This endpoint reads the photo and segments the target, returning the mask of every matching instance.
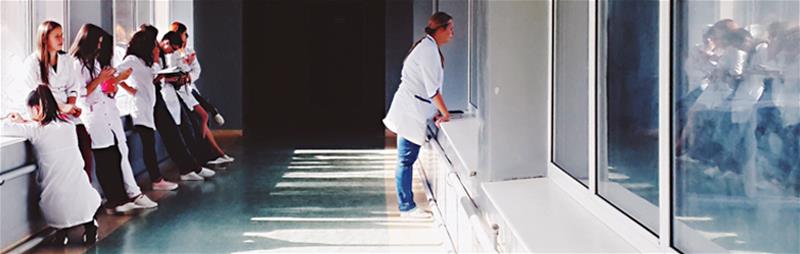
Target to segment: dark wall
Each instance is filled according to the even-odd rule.
[[[385,111],[388,111],[390,105],[394,94],[399,86],[403,61],[414,41],[413,35],[414,13],[414,2],[411,0],[387,0],[386,3],[385,27],[386,31],[386,45],[385,50],[386,62],[385,71],[386,75],[385,80],[386,84],[385,93]]]
[[[243,88],[243,42],[242,35],[244,30],[242,21],[243,9],[243,0],[194,0],[194,28],[189,28],[189,34],[194,37],[195,46],[202,69],[201,77],[196,84],[203,95],[213,103],[225,118],[226,124],[219,128],[227,129],[243,129],[243,98],[242,94]]]
[[[291,140],[301,142],[308,141],[317,144],[326,140],[353,140],[367,137],[378,138],[383,145],[383,127],[380,121],[384,113],[385,81],[385,5],[384,1],[364,0],[282,0],[268,1],[246,0],[244,4],[244,31],[251,31],[244,35],[244,92],[244,131],[246,136]]]

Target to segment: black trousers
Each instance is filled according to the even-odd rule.
[[[139,136],[141,140],[142,145],[143,157],[144,163],[147,170],[150,178],[152,182],[156,182],[160,181],[163,177],[160,171],[158,164],[157,157],[155,149],[155,130],[145,126],[139,125],[135,125],[134,130]]]
[[[209,118],[213,118],[215,115],[219,114],[219,112],[215,106],[209,102],[203,97],[195,90],[192,90],[192,94],[194,97],[203,108],[208,112],[209,116]]]
[[[107,200],[106,207],[111,208],[127,203],[130,200],[124,188],[124,182],[122,174],[121,161],[122,157],[116,144],[110,147],[92,150],[93,152],[96,164],[96,175]]]
[[[157,86],[156,97],[156,102],[154,108],[154,118],[156,127],[161,137],[167,151],[171,159],[176,163],[181,174],[186,174],[192,172],[200,172],[201,166],[190,151],[192,139],[187,139],[187,133],[183,133],[181,129],[174,121],[166,106],[166,104],[161,95],[160,88],[161,87]]]

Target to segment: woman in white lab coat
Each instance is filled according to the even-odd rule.
[[[38,166],[37,181],[41,191],[39,203],[44,219],[48,225],[59,230],[55,238],[56,242],[60,244],[66,244],[66,229],[81,225],[85,227],[84,241],[90,243],[96,242],[97,228],[94,216],[101,202],[101,198],[97,192],[91,185],[83,168],[83,164],[78,147],[78,140],[75,135],[75,126],[58,113],[58,105],[50,89],[45,85],[39,85],[27,97],[26,106],[32,120],[25,120],[20,113],[11,113],[9,118],[2,121],[2,131],[3,135],[24,137],[29,140],[32,144]]]
[[[28,87],[25,92],[33,90],[40,84],[47,84],[58,102],[60,111],[69,116],[69,121],[76,123],[76,134],[78,138],[78,143],[84,163],[84,169],[90,178],[93,163],[90,137],[79,117],[83,110],[75,105],[80,92],[81,83],[78,79],[73,66],[74,58],[62,50],[63,44],[62,26],[54,21],[44,21],[38,28],[37,50],[25,60],[24,64],[26,71],[24,78],[24,85]],[[24,108],[24,105],[20,104],[18,109]]]
[[[190,180],[201,181],[214,175],[213,171],[203,167],[197,163],[188,150],[188,146],[182,138],[179,130],[167,108],[165,100],[161,91],[162,86],[160,82],[162,78],[155,75],[156,70],[162,69],[158,63],[159,55],[156,38],[157,30],[151,26],[144,26],[132,36],[124,60],[116,67],[123,70],[131,67],[133,71],[130,77],[121,83],[121,87],[134,97],[134,107],[131,113],[135,130],[142,140],[143,158],[154,188],[159,190],[174,189],[174,183],[166,181],[160,172],[155,152],[155,133],[157,129],[172,160],[176,163],[181,174],[181,180]]]
[[[175,20],[170,26],[170,30],[180,34],[184,45],[178,50],[180,54],[191,67],[191,72],[189,72],[192,79],[192,84],[189,84],[190,90],[184,90],[185,94],[181,94],[179,90],[179,95],[186,101],[190,108],[195,108],[196,112],[203,118],[203,122],[207,123],[208,117],[212,115],[219,126],[223,125],[225,121],[218,109],[201,95],[194,83],[199,77],[201,70],[199,62],[194,51],[188,47],[187,41],[189,36],[185,25]],[[225,160],[233,161],[232,157],[226,155]],[[199,104],[200,108],[198,109],[195,103]]]
[[[84,91],[78,100],[84,111],[81,118],[92,138],[92,148],[97,166],[96,173],[101,186],[108,199],[107,207],[117,212],[124,213],[132,209],[141,208],[152,208],[158,205],[144,195],[136,183],[128,157],[126,138],[114,97],[117,90],[117,86],[121,80],[127,79],[132,70],[124,70],[118,77],[114,76],[116,70],[110,66],[110,59],[102,64],[98,61],[102,45],[109,46],[102,41],[111,40],[111,36],[94,24],[85,24],[79,31],[69,53],[75,58],[74,67],[84,83],[81,90]]]
[[[198,161],[207,161],[208,164],[215,165],[232,162],[233,158],[225,154],[225,153],[217,143],[213,135],[208,127],[208,114],[194,97],[192,93],[193,82],[198,78],[201,71],[197,60],[194,55],[181,55],[180,48],[185,44],[178,32],[170,31],[165,34],[161,42],[162,51],[164,55],[166,66],[179,68],[181,72],[186,73],[187,82],[183,85],[175,88],[181,107],[186,113],[186,122],[179,123],[184,134],[192,134],[189,138],[194,138],[193,154],[198,157]]]
[[[448,43],[454,34],[454,26],[451,15],[441,12],[436,12],[429,20],[428,25],[425,29],[427,35],[414,45],[404,62],[401,75],[401,83],[395,95],[386,117],[383,122],[387,128],[397,134],[398,166],[396,172],[396,186],[398,194],[398,206],[402,216],[419,217],[428,217],[426,213],[416,209],[416,205],[413,199],[412,184],[413,165],[417,158],[420,146],[426,142],[426,135],[427,121],[435,117],[438,109],[439,115],[436,120],[436,125],[449,120],[449,113],[441,95],[444,73],[444,59],[439,49],[441,45]]]

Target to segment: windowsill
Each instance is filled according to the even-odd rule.
[[[0,136],[0,147],[4,147],[12,145],[19,143],[24,143],[26,140],[24,138],[8,136]]]
[[[576,253],[581,252],[604,253],[631,253],[639,251],[605,224],[549,178],[535,178],[537,179],[515,180],[482,184],[482,189],[504,222],[501,226],[507,226],[519,245],[527,252],[553,252]]]
[[[459,163],[464,166],[467,172],[476,171],[478,166],[478,156],[479,152],[478,147],[478,139],[480,122],[477,117],[473,116],[465,115],[464,118],[452,119],[448,122],[441,124],[441,131],[446,137],[446,145],[450,146],[455,154],[454,159],[459,160]]]
[[[0,160],[0,175],[17,169],[31,163],[27,160],[29,159],[27,141],[26,139],[18,137],[4,136],[0,136],[0,153],[2,153],[2,160]]]

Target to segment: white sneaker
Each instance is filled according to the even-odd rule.
[[[225,121],[221,114],[216,114],[214,117],[215,121],[221,126],[224,125]]]
[[[166,179],[161,179],[160,181],[152,183],[152,189],[154,190],[165,191],[169,191],[174,190],[178,188],[178,184],[176,183],[171,182],[164,180]]]
[[[189,172],[191,173],[185,174],[180,176],[180,179],[183,181],[203,181],[204,179],[203,177],[194,172]]]
[[[125,213],[135,209],[145,208],[133,202],[129,202],[122,205],[115,207],[115,212],[120,213]]]
[[[146,195],[142,194],[140,194],[133,202],[137,205],[141,206],[143,208],[154,208],[158,206],[158,204],[150,199]]]
[[[404,218],[408,218],[427,219],[431,217],[431,215],[427,212],[422,210],[422,209],[415,208],[406,212],[402,212],[401,211],[400,216]]]
[[[204,167],[202,167],[201,171],[197,174],[200,176],[204,178],[208,178],[212,177],[216,174],[215,171],[212,170]]]
[[[214,160],[207,162],[207,164],[212,165],[217,165],[229,162],[222,156],[220,156]]]
[[[235,161],[234,157],[230,156],[227,154],[223,155],[222,157],[225,161],[231,163],[229,162],[233,162]]]

